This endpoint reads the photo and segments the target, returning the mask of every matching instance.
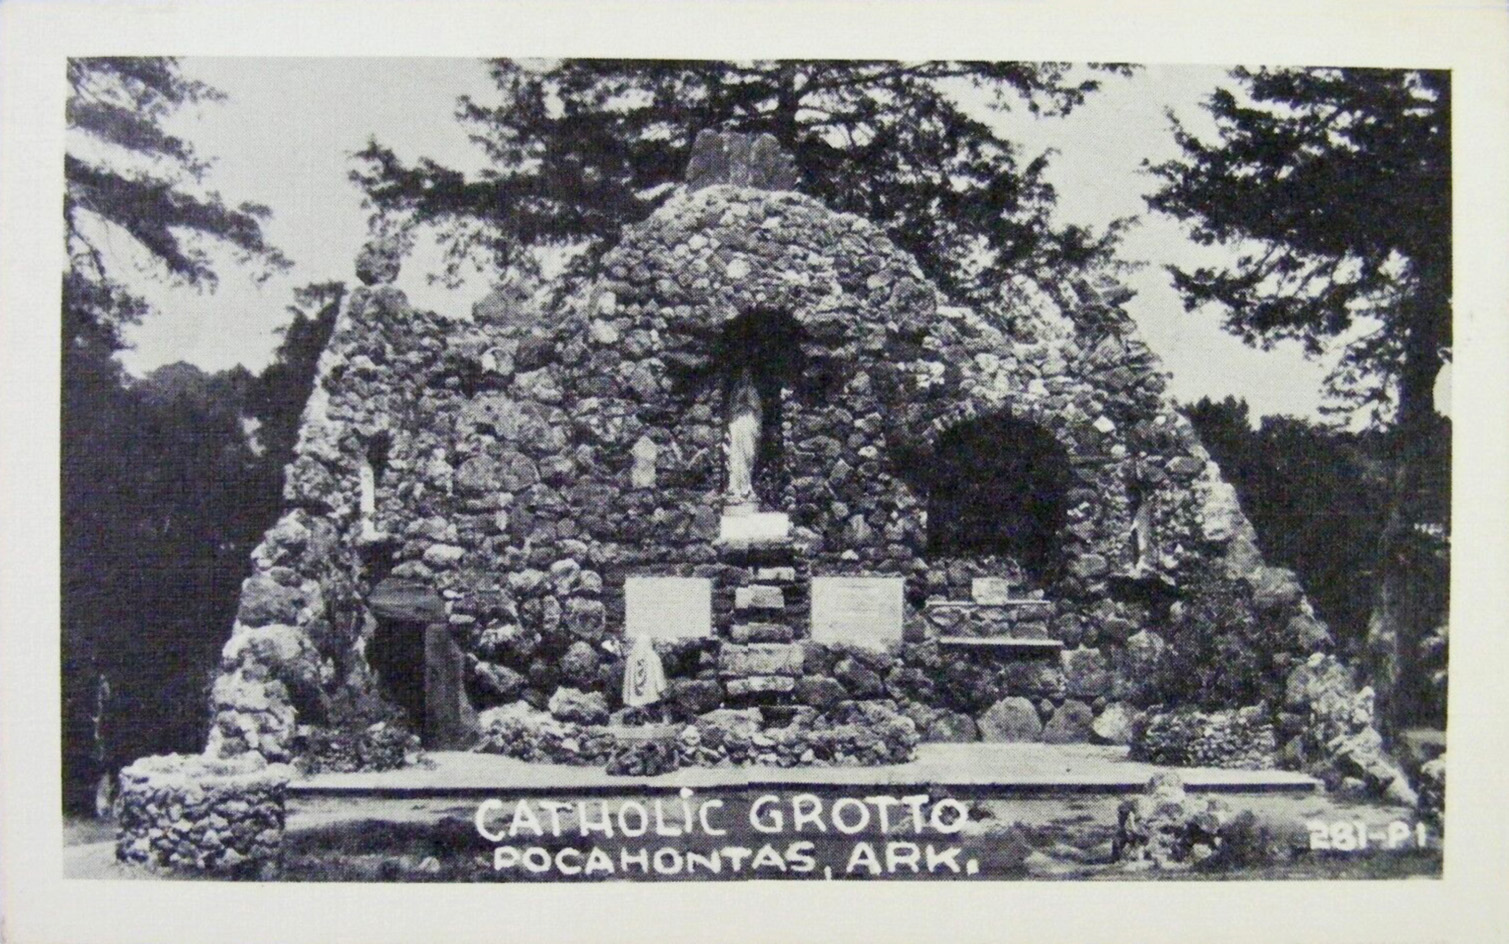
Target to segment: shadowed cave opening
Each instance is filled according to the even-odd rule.
[[[927,551],[933,557],[999,555],[1015,559],[1040,586],[1053,582],[1060,574],[1064,557],[1060,544],[1067,511],[1067,497],[1072,481],[1071,463],[1065,449],[1041,426],[1007,415],[994,415],[960,423],[939,436],[922,478],[927,497]]]
[[[423,730],[426,716],[425,685],[426,658],[424,637],[425,623],[379,617],[366,651],[367,659],[384,692],[401,710],[416,731]]]
[[[784,397],[789,394],[800,396],[809,365],[804,344],[807,338],[799,322],[788,312],[769,309],[756,309],[729,320],[721,329],[713,347],[713,360],[722,392],[725,414],[731,414],[736,387],[742,380],[753,384],[760,407],[760,434],[753,469],[755,491],[766,508],[778,507],[780,497],[789,481],[783,432],[785,421]]]

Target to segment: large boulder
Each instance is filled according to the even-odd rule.
[[[1089,741],[1094,713],[1088,705],[1080,701],[1069,699],[1059,706],[1043,729],[1042,736],[1043,741],[1053,744],[1082,743]]]
[[[397,621],[427,623],[446,622],[447,615],[444,601],[435,590],[423,581],[393,577],[388,577],[377,584],[367,598],[368,607],[376,617]],[[446,535],[441,527],[438,541]]]
[[[297,588],[281,585],[265,574],[257,574],[247,579],[242,586],[237,622],[249,628],[271,624],[294,624],[304,601],[303,595]]]
[[[575,597],[566,602],[563,618],[564,625],[569,632],[578,638],[589,641],[595,641],[601,638],[604,630],[606,614],[602,601],[587,598]]]
[[[580,686],[589,685],[596,679],[600,662],[600,657],[592,645],[579,639],[571,645],[561,659],[560,672],[564,679]]]
[[[876,698],[884,696],[886,692],[884,682],[879,674],[853,657],[845,657],[835,665],[834,675],[849,693],[858,698]]]
[[[1042,736],[1042,729],[1037,710],[1029,699],[1021,697],[1008,697],[997,702],[978,718],[979,739],[992,742],[1036,741]]]
[[[1198,863],[1218,853],[1228,840],[1234,826],[1251,832],[1251,813],[1238,815],[1222,800],[1214,798],[1201,800],[1187,794],[1177,773],[1165,772],[1153,776],[1143,794],[1124,801],[1119,805],[1117,826],[1112,845],[1113,860],[1130,869],[1161,868],[1184,868]]]
[[[315,710],[323,702],[321,660],[319,653],[305,632],[296,627],[284,625],[265,625],[252,628],[239,627],[223,648],[221,658],[221,671],[225,674],[247,669],[250,676],[265,675],[283,683],[299,710]]]
[[[358,254],[355,264],[357,277],[365,285],[371,286],[391,284],[396,280],[400,272],[405,252],[405,247],[401,238],[394,235],[385,235],[373,239],[364,245]]]
[[[1199,513],[1201,531],[1207,540],[1218,543],[1225,542],[1238,533],[1243,522],[1240,504],[1234,487],[1228,483],[1217,480],[1206,485],[1205,495]]]
[[[1334,641],[1328,627],[1311,613],[1299,612],[1289,619],[1284,629],[1284,641],[1291,651],[1305,655],[1330,649]]]
[[[803,676],[797,680],[794,689],[794,700],[800,704],[823,710],[827,709],[848,697],[848,692],[838,681],[827,676]]]
[[[1342,703],[1351,701],[1357,690],[1354,671],[1333,656],[1317,653],[1290,671],[1285,684],[1285,705],[1292,709],[1299,710],[1310,708],[1324,714],[1329,714]]]
[[[1136,711],[1123,702],[1112,702],[1091,722],[1091,739],[1098,743],[1118,745],[1125,745],[1131,743],[1133,726],[1136,716]]]
[[[942,711],[925,726],[922,737],[923,741],[948,743],[959,742],[973,742],[980,739],[980,731],[975,721],[967,715],[958,712]]]
[[[935,697],[935,684],[930,674],[919,667],[900,665],[890,671],[886,678],[886,690],[890,697],[902,702],[934,703]]]
[[[668,683],[667,701],[671,702],[688,714],[700,715],[718,708],[723,699],[723,690],[721,685],[714,680],[676,679]]]
[[[500,701],[510,701],[519,695],[528,683],[527,678],[521,673],[506,666],[479,660],[473,667],[473,672],[482,688]]]
[[[1284,568],[1264,566],[1256,568],[1247,575],[1247,580],[1252,589],[1252,601],[1259,610],[1276,610],[1296,604],[1304,593],[1294,572]]]
[[[731,185],[777,191],[796,189],[799,173],[793,160],[772,135],[717,131],[705,129],[695,138],[685,176],[687,187],[693,191],[716,185]]]
[[[541,642],[541,638],[538,632],[511,623],[489,626],[480,632],[477,639],[477,650],[482,656],[526,664],[534,656]]]
[[[1063,651],[1061,658],[1068,694],[1075,696],[1093,699],[1107,693],[1111,687],[1113,680],[1108,661],[1099,648],[1080,648]]]

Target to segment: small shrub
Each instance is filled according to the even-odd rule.
[[[1131,750],[1132,758],[1163,765],[1216,767],[1242,769],[1267,769],[1274,766],[1277,744],[1273,727],[1260,706],[1231,711],[1201,712],[1186,708],[1172,712],[1150,713],[1141,717],[1134,726]]]
[[[1196,869],[1206,872],[1221,872],[1264,867],[1273,864],[1284,855],[1284,845],[1273,830],[1261,824],[1252,811],[1242,811],[1218,830],[1219,841],[1215,843],[1211,854],[1195,863]]]
[[[374,695],[344,691],[332,698],[326,724],[301,728],[297,765],[308,774],[323,771],[341,772],[374,771],[397,769],[412,763],[420,752],[420,739],[401,712]]]
[[[412,763],[420,750],[419,738],[403,724],[379,722],[370,727],[356,730],[329,728],[310,728],[303,734],[303,748],[297,763],[307,773],[326,771],[339,772],[376,771],[398,769]]]
[[[1151,688],[1157,700],[1167,704],[1213,708],[1250,704],[1269,699],[1276,691],[1277,680],[1273,670],[1273,642],[1238,586],[1231,579],[1207,569],[1197,572],[1187,583],[1182,615],[1174,621],[1162,651],[1152,666]]]

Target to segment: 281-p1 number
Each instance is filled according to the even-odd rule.
[[[1423,821],[1412,824],[1397,820],[1389,822],[1381,834],[1370,834],[1366,822],[1359,821],[1311,821],[1306,824],[1309,836],[1309,846],[1311,850],[1357,851],[1367,849],[1372,844],[1390,850],[1398,849],[1412,842],[1416,848],[1425,848],[1428,840],[1427,827]]]

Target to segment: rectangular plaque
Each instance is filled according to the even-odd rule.
[[[904,579],[900,577],[813,577],[811,582],[812,638],[816,642],[853,644],[881,648],[902,639]]]
[[[657,639],[672,639],[706,637],[711,635],[711,580],[703,578],[660,577],[628,577],[625,582],[625,633],[628,638],[647,636]]]
[[[997,577],[977,577],[972,580],[971,595],[974,602],[981,604],[1001,604],[1012,600],[1012,583],[1005,578]]]

